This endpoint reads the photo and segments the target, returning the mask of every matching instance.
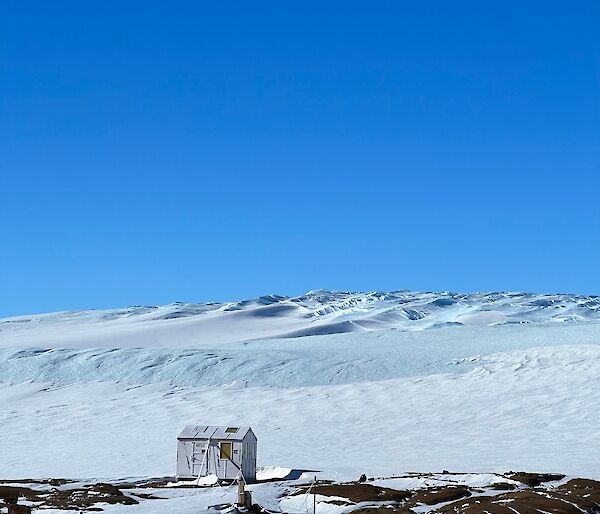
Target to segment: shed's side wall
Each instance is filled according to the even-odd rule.
[[[256,437],[250,430],[243,439],[243,453],[242,468],[244,479],[248,482],[252,482],[256,480],[256,465],[257,443]]]

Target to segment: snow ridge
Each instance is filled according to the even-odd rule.
[[[236,302],[174,303],[162,306],[135,306],[117,309],[72,311],[0,319],[0,347],[28,346],[77,347],[113,346],[164,346],[247,341],[264,338],[288,338],[341,333],[389,330],[417,331],[456,326],[484,326],[538,324],[566,324],[600,321],[600,297],[565,294],[538,294],[505,292],[471,293],[393,291],[389,292],[336,292],[317,290],[295,297],[268,295]]]

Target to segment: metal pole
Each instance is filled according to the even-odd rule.
[[[313,485],[313,514],[316,514],[316,490],[315,486],[316,486],[317,477],[315,475]]]

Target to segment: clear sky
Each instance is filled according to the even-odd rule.
[[[516,290],[600,294],[600,1],[264,2],[142,2],[104,1],[5,1],[0,8],[0,315],[70,309],[244,298],[266,293],[297,294],[316,288],[351,290]]]

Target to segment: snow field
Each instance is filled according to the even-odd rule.
[[[183,424],[208,420],[218,424],[247,424],[253,427],[259,439],[258,464],[324,471],[337,478],[357,478],[362,472],[372,476],[387,476],[408,471],[434,471],[505,472],[509,470],[552,471],[594,478],[600,477],[600,463],[592,449],[600,447],[600,388],[592,386],[600,375],[600,345],[536,348],[486,356],[473,370],[458,374],[438,374],[360,383],[280,389],[269,387],[182,387],[161,383],[136,386],[106,382],[80,383],[54,387],[40,383],[4,384],[0,385],[0,448],[4,477],[131,477],[173,475],[175,463],[175,438]]]

